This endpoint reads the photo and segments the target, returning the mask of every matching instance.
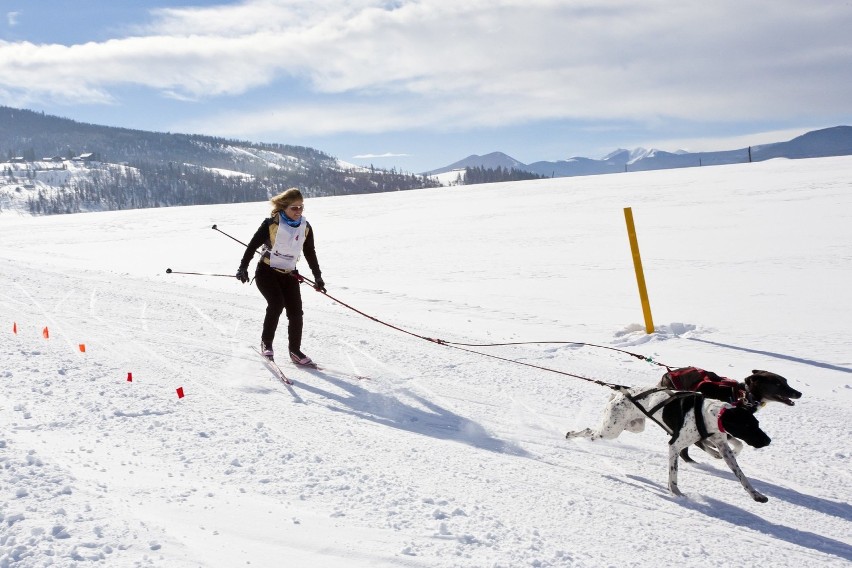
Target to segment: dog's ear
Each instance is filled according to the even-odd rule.
[[[752,370],[752,374],[755,375],[763,374],[767,373],[767,371],[761,370]]]

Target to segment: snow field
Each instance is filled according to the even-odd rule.
[[[774,442],[764,450],[744,449],[738,462],[768,503],[753,503],[723,464],[696,454],[699,464],[681,467],[681,499],[666,491],[666,434],[649,424],[645,432],[608,442],[565,441],[565,430],[594,425],[611,391],[599,385],[426,342],[368,320],[305,286],[305,351],[328,370],[316,371],[282,365],[296,383],[292,390],[277,382],[248,347],[257,342],[264,304],[256,288],[225,278],[166,275],[165,268],[220,273],[235,272],[242,248],[210,230],[211,224],[246,240],[267,212],[265,203],[99,213],[42,218],[0,217],[0,566],[273,566],[277,565],[471,567],[644,565],[721,566],[845,566],[852,559],[849,432],[852,371],[843,334],[852,302],[846,284],[852,280],[849,157],[618,175],[308,200],[306,215],[316,229],[318,252],[330,295],[413,333],[460,342],[579,341],[626,349],[674,366],[697,365],[740,380],[756,367],[779,372],[805,394],[794,407],[769,406],[757,415]],[[664,369],[612,351],[574,345],[539,344],[475,350],[620,385],[654,384]],[[622,207],[632,205],[658,332],[644,335],[622,215]]]

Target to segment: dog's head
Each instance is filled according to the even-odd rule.
[[[759,422],[752,411],[746,408],[740,407],[726,408],[722,413],[720,420],[722,425],[726,432],[735,437],[742,440],[752,447],[759,448],[767,446],[771,441],[768,435],[760,429]]]
[[[793,407],[794,403],[791,399],[801,399],[802,393],[789,386],[787,379],[777,374],[771,372],[760,370],[753,370],[752,375],[746,378],[744,382],[748,390],[757,401],[761,402],[772,401],[779,402]]]

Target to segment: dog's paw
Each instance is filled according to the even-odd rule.
[[[583,430],[577,431],[570,431],[566,433],[565,438],[568,439],[586,437],[592,437],[592,431],[588,428]]]

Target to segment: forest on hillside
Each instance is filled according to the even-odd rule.
[[[87,124],[27,110],[0,107],[0,160],[9,163],[1,173],[0,183],[5,184],[7,196],[22,193],[22,189],[34,189],[26,198],[29,211],[35,214],[71,213],[85,211],[241,202],[263,200],[287,188],[296,187],[308,196],[340,195],[405,190],[440,186],[438,182],[428,177],[399,171],[345,166],[332,156],[308,147],[250,142],[197,135],[150,132]],[[67,160],[79,160],[85,155],[85,174],[53,184],[45,181],[58,178],[50,173]]]
[[[32,214],[56,214],[98,210],[111,210],[261,201],[290,187],[298,187],[306,197],[367,193],[415,189],[438,184],[420,176],[375,170],[352,172],[332,170],[308,169],[292,172],[272,172],[263,177],[224,175],[213,170],[190,165],[170,164],[165,165],[153,164],[138,164],[134,167],[109,164],[92,165],[87,175],[59,185],[48,191],[35,187],[34,181],[40,172],[34,171],[22,178],[2,179],[6,183],[12,181],[35,189],[25,205]]]

